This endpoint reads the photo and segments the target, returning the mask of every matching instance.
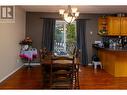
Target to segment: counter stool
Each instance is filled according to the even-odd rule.
[[[102,70],[102,65],[100,61],[92,61],[94,68],[95,70],[97,67],[98,64],[101,68]]]

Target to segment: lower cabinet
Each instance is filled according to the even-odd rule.
[[[115,77],[127,77],[127,51],[116,51],[101,49],[98,50],[98,55],[100,59],[100,60],[102,63],[104,70]]]

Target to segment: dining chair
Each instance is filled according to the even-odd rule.
[[[50,72],[51,70],[50,75],[50,89],[74,89],[73,83],[74,83],[73,79],[74,75],[74,58],[64,57],[56,57],[52,58],[51,68]]]
[[[43,79],[42,77],[43,83],[43,88],[48,89],[50,80],[50,68],[51,60],[52,52],[48,51],[46,48],[42,48],[42,50],[41,48],[39,53],[40,57],[40,62],[42,69],[41,67],[42,71]]]

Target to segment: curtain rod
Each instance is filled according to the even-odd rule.
[[[41,19],[45,19],[46,17],[41,17],[39,18]],[[60,18],[52,18],[55,19],[62,19]],[[47,17],[48,18],[50,19],[52,17]]]
[[[75,20],[92,20],[90,18],[84,19],[86,18],[80,18]],[[53,18],[58,20],[62,20],[64,19],[58,18]],[[40,19],[45,19],[45,17],[40,17]],[[49,19],[50,19],[50,18],[49,17]]]

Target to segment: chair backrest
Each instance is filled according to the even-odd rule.
[[[80,59],[81,54],[80,53],[80,49],[76,48],[76,51],[74,57],[74,62],[75,60],[74,64],[75,62],[75,66],[77,70],[78,71],[79,71]]]
[[[73,50],[73,56],[75,56],[77,49],[76,45]]]
[[[52,54],[53,53],[49,51],[45,48],[41,48],[43,49],[40,49],[39,53],[40,57],[40,62],[42,62],[44,60],[49,60],[50,59],[51,61]]]
[[[42,53],[42,49],[40,49],[39,52],[39,56],[40,62],[42,62],[43,54]]]
[[[76,51],[76,55],[74,55],[78,58],[80,58],[81,54],[80,48],[79,50],[77,47]]]
[[[52,57],[51,63],[52,61],[51,65],[51,69],[50,72],[51,70],[50,77],[51,75],[50,80],[50,84],[52,84],[54,79],[56,78],[53,78],[53,74],[54,76],[53,72],[55,71],[60,73],[60,74],[57,75],[59,76],[55,76],[58,78],[59,77],[65,77],[65,74],[61,74],[60,72],[61,71],[70,72],[71,76],[70,77],[71,79],[70,82],[71,80],[70,84],[71,88],[73,84],[73,77],[72,77],[74,74],[73,75],[74,71],[74,56],[73,58],[69,57],[62,56],[58,57],[59,56],[55,57]],[[68,75],[67,73],[66,75]]]

